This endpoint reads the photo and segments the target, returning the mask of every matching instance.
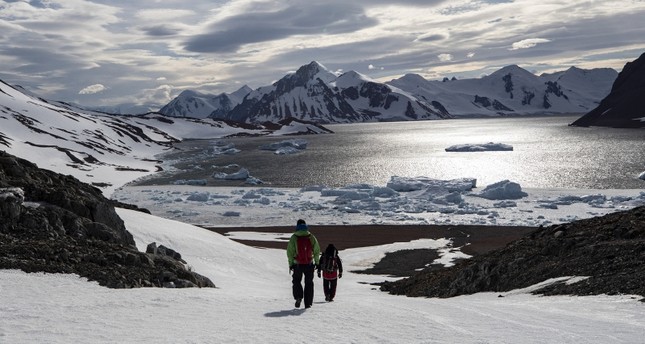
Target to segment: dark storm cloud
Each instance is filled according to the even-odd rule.
[[[431,34],[429,35],[421,36],[416,40],[418,41],[429,42],[438,41],[448,38],[444,35],[440,34]]]
[[[324,4],[310,4],[306,6],[294,6],[274,12],[259,12],[240,14],[212,24],[208,33],[195,36],[185,42],[185,47],[188,51],[197,52],[234,52],[241,46],[245,44],[276,40],[296,35],[327,34],[336,34],[352,32],[376,25],[377,21],[366,16],[362,8],[347,4]]]
[[[146,35],[156,37],[171,36],[175,35],[179,33],[179,30],[174,28],[169,27],[165,25],[159,25],[157,26],[143,27],[139,29],[146,34]]]

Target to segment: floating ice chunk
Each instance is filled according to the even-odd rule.
[[[260,199],[262,196],[253,191],[247,193],[242,196],[243,199]]]
[[[276,150],[275,150],[274,154],[279,155],[287,155],[299,153],[301,150],[298,149],[293,147],[283,147]]]
[[[174,185],[196,185],[203,186],[207,185],[207,180],[203,179],[189,180],[180,179],[182,180],[177,180],[172,183]]]
[[[606,202],[606,196],[601,194],[597,194],[593,195],[585,195],[581,197],[582,202],[583,202],[590,204],[601,204]]]
[[[396,197],[400,194],[398,192],[388,187],[375,187],[372,192],[372,196],[374,197],[381,198],[391,198]]]
[[[246,168],[242,168],[237,172],[229,174],[222,172],[216,172],[211,176],[215,179],[230,180],[244,180],[248,178],[249,178],[249,172]]]
[[[518,183],[512,182],[508,180],[504,180],[499,182],[489,185],[483,190],[479,193],[475,193],[472,195],[492,200],[496,200],[519,199],[529,195],[521,190],[521,187]]]
[[[212,154],[217,155],[231,155],[239,153],[241,151],[238,149],[234,147],[236,146],[232,143],[227,143],[223,141],[219,141],[215,142],[212,148]]]
[[[263,184],[264,182],[256,177],[250,176],[246,179],[245,183],[251,185],[256,185]]]
[[[517,203],[515,201],[505,200],[493,204],[494,207],[497,208],[508,208],[517,207]]]
[[[641,173],[638,177],[639,179],[644,180],[645,180],[645,171]]]
[[[614,203],[620,203],[627,202],[633,200],[633,198],[629,196],[615,196],[610,198],[610,201]]]
[[[464,144],[454,145],[449,147],[444,150],[447,152],[471,152],[494,151],[513,151],[513,147],[510,145],[499,143],[490,142],[483,144]]]
[[[306,149],[308,144],[307,140],[301,139],[293,139],[262,145],[258,148],[262,150],[267,150],[274,151],[274,154],[281,155],[294,154]]]
[[[441,180],[424,177],[417,177],[413,178],[396,176],[392,176],[390,180],[387,184],[387,187],[399,192],[406,192],[420,190],[435,186],[444,188],[450,192],[457,191],[469,191],[476,186],[476,179],[472,178],[464,178],[449,180]]]
[[[322,190],[327,188],[327,186],[323,185],[307,185],[309,186],[305,186],[299,190],[301,191],[299,192],[310,192],[314,191],[317,192],[321,192]]]
[[[192,194],[188,196],[187,200],[190,201],[204,202],[208,201],[208,200],[210,196],[209,192],[195,192],[197,193],[192,193]]]
[[[222,216],[229,217],[238,217],[242,214],[240,212],[234,211],[228,211],[224,213],[223,212]]]
[[[541,208],[550,209],[558,209],[558,205],[554,203],[539,203],[537,207]]]
[[[269,205],[271,202],[269,198],[265,197],[261,197],[261,198],[254,200],[253,203],[255,203],[265,205]]]

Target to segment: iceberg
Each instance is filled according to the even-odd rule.
[[[513,151],[513,147],[510,145],[499,143],[490,142],[483,144],[464,144],[454,145],[449,147],[444,150],[447,152],[471,152],[494,151]]]
[[[529,195],[525,192],[521,191],[521,187],[518,183],[512,182],[508,180],[505,180],[489,185],[480,192],[478,193],[473,193],[472,195],[481,197],[486,199],[493,200],[499,200],[520,199]]]
[[[260,150],[265,150],[274,151],[274,154],[281,155],[294,154],[306,149],[309,142],[303,139],[289,139],[291,140],[286,140],[269,144],[264,144],[259,147]]]

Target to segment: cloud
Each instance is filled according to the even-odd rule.
[[[536,46],[537,44],[550,42],[550,40],[549,39],[539,38],[532,38],[530,39],[526,39],[516,42],[512,43],[512,47],[508,49],[511,50],[515,50],[531,48]]]
[[[171,27],[167,25],[155,25],[157,26],[142,27],[140,28],[142,32],[149,36],[172,36],[177,34],[181,31],[179,29]]]
[[[443,40],[447,38],[447,35],[436,33],[429,33],[419,36],[415,41],[430,42]]]
[[[107,89],[108,88],[101,84],[95,84],[86,87],[82,89],[77,93],[83,95],[91,94],[95,94],[103,91]]]
[[[592,2],[581,0],[533,2],[529,0],[355,0],[348,4],[340,0],[330,0],[323,3],[304,0],[165,1],[99,0],[58,0],[0,1],[0,78],[9,83],[21,85],[46,98],[74,102],[88,106],[149,102],[160,108],[169,96],[166,88],[156,89],[161,84],[172,85],[173,89],[191,89],[211,93],[230,92],[240,87],[237,83],[248,84],[253,88],[268,85],[288,72],[315,59],[332,70],[369,72],[370,77],[380,80],[390,80],[406,73],[422,73],[431,70],[439,76],[477,77],[509,64],[519,64],[530,70],[561,70],[573,66],[619,68],[645,51],[645,28],[642,24],[645,8],[640,0],[623,1],[619,7],[613,2]],[[110,87],[97,93],[78,94],[80,90],[97,83],[106,85]],[[567,17],[552,15],[567,12]]]
[[[311,3],[307,1],[299,1],[294,5],[271,11],[253,11],[234,15],[212,23],[208,27],[205,33],[199,34],[187,39],[184,45],[185,49],[192,52],[211,53],[218,53],[235,52],[243,45],[278,40],[297,35],[331,35],[354,32],[377,24],[376,20],[367,16],[362,7],[341,2],[335,3]]]
[[[442,54],[437,55],[437,58],[442,62],[448,62],[453,60],[453,56],[450,54],[446,53],[442,53]]]

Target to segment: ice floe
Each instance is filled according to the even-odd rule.
[[[300,152],[306,149],[309,141],[302,139],[291,139],[278,142],[262,145],[258,149],[265,150],[274,151],[274,154],[278,155],[282,155],[293,154]]]
[[[216,226],[265,226],[290,225],[299,218],[306,218],[313,224],[462,224],[538,226],[571,221],[604,214],[645,204],[645,192],[638,190],[549,190],[535,189],[523,190],[519,184],[506,180],[486,186],[483,190],[477,191],[476,180],[469,178],[449,180],[439,180],[426,177],[407,177],[393,176],[387,185],[354,184],[336,188],[319,185],[311,185],[300,188],[244,187],[215,187],[184,184],[149,187],[128,186],[117,190],[114,197],[126,203],[133,203],[150,210],[153,214],[194,224]]]
[[[513,146],[507,144],[488,142],[490,143],[478,144],[460,144],[451,146],[445,149],[446,152],[471,152],[494,151],[513,151]]]

